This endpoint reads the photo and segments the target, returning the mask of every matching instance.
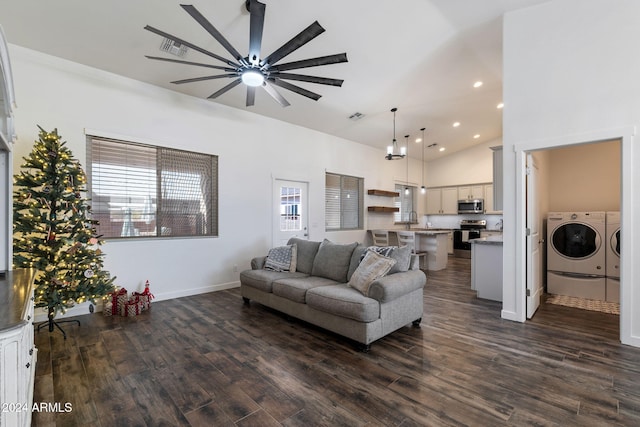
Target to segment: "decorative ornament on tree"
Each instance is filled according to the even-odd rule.
[[[35,297],[35,306],[47,309],[49,319],[49,331],[53,330],[54,325],[62,330],[54,320],[55,316],[78,303],[89,301],[93,303],[115,289],[114,280],[103,267],[103,252],[95,246],[103,243],[96,234],[97,221],[90,219],[89,199],[82,197],[86,193],[84,172],[56,131],[48,132],[39,127],[39,140],[35,141],[32,152],[26,157],[19,173],[14,176],[15,187],[13,208],[14,240],[14,267],[19,268],[32,268],[37,269]]]

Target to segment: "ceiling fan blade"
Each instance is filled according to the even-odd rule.
[[[214,99],[230,90],[231,89],[241,83],[241,79],[239,78],[235,80],[209,96],[208,99]]]
[[[179,5],[190,15],[208,32],[239,62],[243,57],[226,39],[193,5]]]
[[[292,91],[301,95],[307,97],[316,101],[322,96],[301,87],[294,85],[283,80],[275,79],[268,79],[273,84],[288,90]]]
[[[246,106],[253,106],[255,102],[255,98],[256,88],[255,86],[247,86]]]
[[[180,38],[155,28],[148,25],[144,27],[144,29],[171,40],[175,42],[186,46],[192,49],[214,58],[229,65],[233,67],[238,67],[241,65],[226,58],[220,56],[212,52],[206,50],[195,45]]]
[[[346,53],[338,54],[320,57],[297,61],[281,64],[271,67],[271,70],[281,71],[326,65],[338,63],[348,62]]]
[[[250,29],[249,52],[249,62],[257,65],[260,57],[261,44],[262,40],[266,5],[256,0],[249,0],[250,18]]]
[[[281,59],[307,43],[325,31],[325,29],[316,21],[310,25],[274,52],[265,58],[262,62],[264,64],[272,65]]]
[[[265,81],[262,87],[264,88],[267,93],[279,103],[282,107],[286,107],[290,105],[290,103],[272,86],[269,82]]]
[[[228,72],[235,72],[236,70],[232,68],[212,65],[203,63],[192,62],[188,61],[172,59],[168,58],[151,56],[145,55],[146,58],[154,60],[163,61],[182,64],[191,65],[210,68],[222,70]]]
[[[301,81],[319,84],[337,86],[341,86],[345,80],[320,77],[295,74],[285,73],[272,73],[271,75],[276,78],[280,79],[284,79]]]
[[[224,74],[220,75],[217,75],[200,77],[173,81],[170,83],[176,84],[180,84],[196,82],[224,78],[228,78],[237,77],[237,74]]]

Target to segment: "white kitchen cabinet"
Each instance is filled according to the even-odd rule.
[[[458,191],[457,187],[439,187],[435,188],[428,188],[426,194],[426,214],[457,214],[457,209]]]
[[[484,199],[484,185],[480,184],[476,184],[472,185],[458,186],[458,200],[463,200]]]
[[[448,241],[447,250],[449,255],[453,255],[454,254],[453,235],[453,231],[452,231],[448,233]]]
[[[490,147],[493,151],[493,206],[487,206],[494,211],[499,212],[503,211],[503,153],[502,146]]]
[[[473,240],[471,247],[471,289],[476,290],[478,298],[487,299],[495,301],[502,301],[502,284],[503,258],[502,260],[503,249],[502,242],[482,242],[483,239]]]
[[[493,183],[491,184],[485,184],[484,187],[485,214],[502,214],[502,210],[496,210],[495,207],[496,205],[494,197],[494,187]]]

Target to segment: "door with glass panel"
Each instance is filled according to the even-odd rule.
[[[291,237],[295,237],[308,240],[308,182],[290,181],[276,179],[274,182],[273,195],[274,193],[273,208],[273,246],[284,246]]]

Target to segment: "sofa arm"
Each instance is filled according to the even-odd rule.
[[[368,296],[382,303],[388,302],[413,291],[424,287],[426,283],[426,275],[420,270],[410,270],[410,271],[392,274],[381,278],[373,282],[370,287],[368,292]]]
[[[266,261],[267,256],[262,256],[260,257],[256,257],[251,260],[251,269],[254,270],[258,270],[263,269]]]

